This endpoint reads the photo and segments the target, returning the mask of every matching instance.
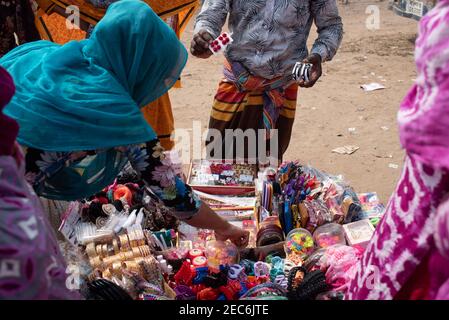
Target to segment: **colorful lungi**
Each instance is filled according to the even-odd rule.
[[[242,65],[237,63],[225,63],[225,79],[220,82],[214,101],[210,118],[209,129],[217,129],[221,133],[222,141],[214,141],[212,132],[210,130],[207,145],[209,150],[218,146],[217,143],[222,145],[222,159],[236,159],[236,146],[232,149],[225,147],[225,138],[227,129],[255,130],[256,146],[265,145],[266,151],[269,155],[270,149],[270,144],[277,143],[277,154],[271,156],[281,160],[289,144],[295,115],[297,99],[298,85],[285,79],[277,79],[269,80],[253,76],[243,69]],[[269,135],[263,137],[257,132],[261,129],[269,130],[278,129],[277,141]],[[244,146],[245,161],[249,159],[251,154],[259,154],[257,150],[252,149],[250,153],[248,148],[254,148],[245,141]],[[217,158],[218,155],[211,152],[210,156]],[[264,139],[266,143],[259,142],[260,139]]]

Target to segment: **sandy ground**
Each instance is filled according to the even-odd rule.
[[[378,2],[359,1],[346,5],[339,5],[345,28],[344,42],[334,60],[324,65],[324,75],[314,88],[302,90],[299,94],[298,105],[292,140],[285,156],[287,160],[298,159],[330,173],[341,174],[359,192],[376,191],[385,203],[394,189],[401,170],[403,155],[399,142],[396,121],[396,113],[401,101],[411,86],[416,75],[413,59],[413,43],[417,29],[417,22],[397,16],[388,10],[387,2]],[[183,88],[171,92],[172,100],[177,128],[192,128],[193,120],[200,120],[203,127],[207,126],[212,102],[222,70],[222,57],[213,57],[207,61],[191,57],[183,74]],[[371,31],[364,26],[368,16],[365,12],[367,5],[379,5],[381,22],[379,30]],[[345,145],[355,145],[361,148],[353,155],[341,155],[330,152],[335,148]],[[388,89],[367,93],[363,92],[359,85],[372,82],[378,82],[385,85]],[[188,46],[193,35],[193,22],[183,35],[183,42]],[[317,33],[311,32],[310,43],[315,39]],[[349,128],[355,128],[355,132],[350,133]],[[400,167],[390,168],[391,163]]]

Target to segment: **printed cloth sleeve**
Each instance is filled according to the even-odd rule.
[[[146,184],[163,202],[167,206],[174,209],[174,215],[183,220],[187,220],[191,218],[198,212],[201,202],[192,190],[190,186],[186,185],[181,178],[182,172],[182,165],[178,162],[176,151],[165,152],[158,139],[155,139],[143,145],[130,146],[128,149],[128,157],[132,167],[139,173]]]
[[[201,11],[197,17],[194,32],[195,34],[204,29],[207,31],[215,38],[219,36],[224,25],[228,14],[230,10],[230,4],[231,0],[205,0]]]
[[[335,55],[343,39],[343,23],[338,11],[336,0],[318,0],[314,1],[311,1],[311,9],[318,31],[318,36],[312,48],[311,53],[319,54],[322,58],[322,61],[330,61]]]

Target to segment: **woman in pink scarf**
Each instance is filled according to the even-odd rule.
[[[68,290],[66,283],[67,276],[65,263],[60,253],[59,248],[52,230],[41,208],[38,198],[27,184],[24,177],[24,160],[15,141],[18,131],[18,125],[14,120],[4,115],[2,111],[14,94],[15,89],[11,76],[0,66],[0,299],[62,299],[79,298],[79,295]]]
[[[416,46],[416,60],[418,76],[416,84],[405,99],[398,114],[401,142],[406,151],[406,157],[402,176],[396,190],[389,203],[386,214],[376,231],[359,264],[356,277],[350,284],[346,299],[449,299],[449,0],[442,0],[420,23],[419,37]]]

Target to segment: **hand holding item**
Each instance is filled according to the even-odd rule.
[[[234,243],[237,247],[242,248],[247,246],[248,245],[249,237],[249,232],[247,231],[237,227],[229,223],[227,223],[224,227],[223,229],[219,229],[215,230],[215,235],[217,240],[219,240],[224,241],[229,240]]]
[[[309,64],[313,64],[310,70],[310,75],[308,81],[306,81],[303,79],[298,82],[299,86],[301,87],[308,88],[313,87],[318,80],[322,75],[322,59],[320,55],[316,54],[312,54],[307,57],[307,58],[303,60],[303,63]]]
[[[9,103],[13,96],[15,92],[15,87],[12,78],[6,70],[0,67],[0,156],[8,155],[12,155],[16,138],[18,133],[19,128],[17,122],[3,114],[3,108]]]
[[[191,43],[191,47],[190,52],[191,50],[192,55],[197,56],[195,57],[206,59],[213,55],[213,52],[209,49],[211,44],[214,39],[212,35],[208,32],[205,30],[201,30],[196,34],[195,34]]]

